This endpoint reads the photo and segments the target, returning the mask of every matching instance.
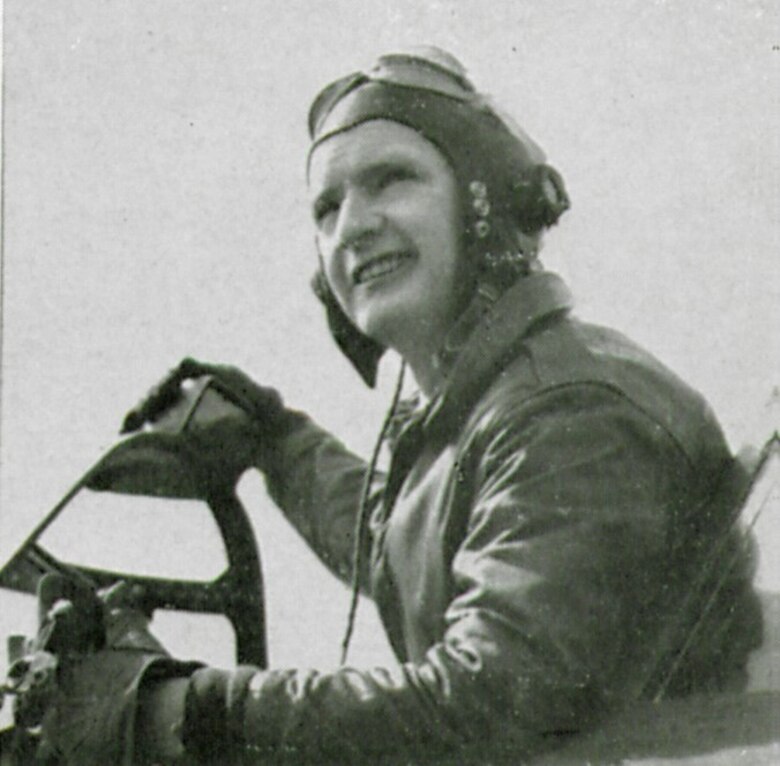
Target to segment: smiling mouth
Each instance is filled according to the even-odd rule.
[[[411,257],[408,253],[393,252],[393,253],[384,254],[369,260],[355,269],[352,275],[353,284],[358,285],[381,278],[395,271],[406,261]]]

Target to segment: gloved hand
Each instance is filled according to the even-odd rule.
[[[200,666],[195,663],[179,662],[160,654],[139,649],[117,649],[109,648],[87,656],[77,663],[67,663],[58,670],[55,698],[44,717],[41,730],[41,742],[37,755],[40,759],[81,766],[104,766],[108,764],[134,764],[135,726],[139,691],[142,685],[169,678],[187,677]]]
[[[41,724],[41,739],[37,757],[43,761],[88,766],[102,764],[132,764],[134,756],[134,732],[139,691],[142,685],[163,679],[187,677],[202,664],[174,661],[148,629],[148,620],[144,614],[123,604],[124,597],[121,585],[101,595],[105,635],[102,650],[78,652],[58,650],[56,673],[52,697]],[[60,598],[51,609],[56,615],[49,614],[43,619],[42,631],[66,614],[73,604]],[[46,654],[41,648],[29,658],[34,662],[38,654]],[[60,643],[65,643],[61,632]],[[41,646],[40,639],[33,643]]]
[[[122,432],[127,433],[138,430],[146,423],[156,424],[157,429],[164,428],[166,420],[187,395],[181,385],[187,380],[204,379],[221,398],[223,405],[221,409],[213,401],[199,400],[181,414],[186,423],[176,430],[176,437],[185,442],[190,457],[204,475],[232,481],[251,465],[262,469],[276,439],[289,431],[302,416],[286,409],[280,395],[275,389],[258,385],[247,375],[235,367],[204,363],[187,357],[170,373],[125,417]]]
[[[24,729],[34,729],[39,725],[55,693],[57,672],[60,665],[83,655],[104,648],[106,641],[104,618],[104,603],[92,588],[76,580],[57,574],[47,574],[38,582],[38,604],[39,626],[36,636],[25,641],[21,655],[14,658],[8,672],[8,684],[14,691],[14,721],[17,726]]]
[[[285,411],[281,396],[275,389],[258,385],[248,376],[236,367],[206,363],[190,358],[185,358],[155,386],[151,389],[141,402],[126,415],[122,429],[122,434],[138,430],[146,423],[154,423],[182,397],[181,385],[184,381],[206,376],[213,378],[219,389],[231,402],[240,407],[255,420],[260,427],[272,430],[279,426]]]

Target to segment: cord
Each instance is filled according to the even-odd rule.
[[[340,664],[344,665],[347,659],[349,647],[353,635],[359,601],[360,585],[360,575],[363,564],[364,550],[362,543],[369,517],[369,497],[381,447],[390,424],[395,414],[403,386],[406,368],[406,363],[402,360],[392,400],[383,421],[369,462],[364,477],[361,489],[359,509],[355,524],[352,557],[353,568],[351,586],[351,597],[346,628],[342,642]]]

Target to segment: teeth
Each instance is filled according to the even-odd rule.
[[[383,255],[358,268],[355,272],[354,277],[355,284],[361,284],[385,275],[396,269],[407,256],[399,253],[390,253],[392,254]]]

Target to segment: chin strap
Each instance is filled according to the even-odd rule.
[[[349,360],[369,388],[375,387],[379,362],[386,349],[383,346],[365,335],[350,321],[340,306],[328,284],[321,265],[310,281],[312,290],[325,308],[327,321],[330,332],[341,351]]]
[[[363,544],[363,540],[368,523],[369,511],[369,500],[373,478],[375,473],[381,447],[397,409],[404,382],[406,367],[406,362],[402,360],[392,400],[384,419],[369,462],[366,469],[361,489],[359,509],[354,529],[352,562],[353,566],[350,604],[344,637],[342,641],[340,662],[343,666],[346,662],[350,643],[352,638],[359,601],[360,581],[360,574],[365,553]]]

